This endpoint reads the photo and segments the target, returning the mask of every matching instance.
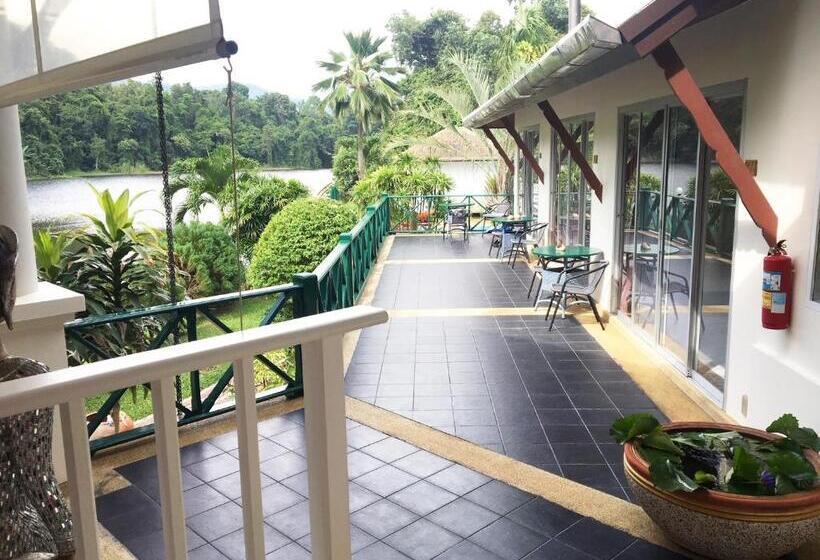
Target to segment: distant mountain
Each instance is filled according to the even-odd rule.
[[[249,88],[249,97],[253,99],[257,98],[267,93],[270,93],[270,91],[262,87],[253,84],[242,82],[237,82]],[[225,89],[225,84],[212,84],[214,85],[194,86],[196,89],[203,90],[212,90],[221,91]]]

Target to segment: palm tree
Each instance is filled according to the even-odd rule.
[[[197,217],[207,204],[216,204],[222,210],[226,201],[226,187],[230,184],[233,171],[231,153],[228,146],[219,146],[207,156],[187,158],[174,163],[171,168],[170,190],[174,194],[185,189],[186,197],[176,210],[175,221],[180,224],[189,213]],[[237,169],[240,173],[238,179],[243,181],[252,175],[258,165],[254,160],[237,156]]]
[[[364,136],[376,123],[385,121],[395,108],[400,96],[398,85],[389,78],[405,72],[401,67],[387,65],[392,56],[389,52],[379,50],[387,39],[383,37],[373,38],[370,29],[359,34],[344,33],[349,49],[347,54],[330,50],[330,61],[318,61],[319,66],[331,75],[313,86],[315,92],[328,92],[322,103],[332,108],[336,118],[343,118],[352,114],[357,126],[357,163],[359,179],[364,177],[366,170],[364,147]]]

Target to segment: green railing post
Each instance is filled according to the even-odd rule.
[[[386,229],[388,232],[392,229],[390,223],[391,225],[391,210],[390,206],[391,198],[388,194],[382,192],[382,199],[386,205]]]
[[[201,389],[200,382],[200,370],[194,370],[190,372],[191,396],[191,412],[195,415],[202,411]],[[197,311],[195,307],[185,311],[187,338],[189,342],[197,340],[198,336],[197,331]]]
[[[353,238],[351,232],[339,234],[339,244],[345,247],[341,255],[342,275],[343,273],[342,286],[343,293],[337,294],[337,302],[339,309],[353,304],[355,291],[354,281],[354,259],[352,243]]]
[[[299,288],[294,294],[293,303],[294,318],[318,314],[321,309],[318,279],[316,275],[312,273],[300,273],[293,276],[293,284]],[[303,365],[301,345],[297,345],[295,349],[295,385],[297,390],[295,396],[301,396],[303,393]]]

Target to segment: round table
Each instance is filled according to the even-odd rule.
[[[570,245],[559,249],[556,245],[547,245],[533,248],[532,253],[539,258],[545,271],[547,262],[562,262],[566,270],[570,262],[580,260],[587,260],[594,256],[602,253],[601,249],[580,245]],[[567,308],[566,295],[563,300],[558,303],[563,319]]]
[[[535,220],[529,216],[510,216],[496,217],[490,218],[494,224],[500,224],[502,228],[501,250],[499,254],[502,259],[506,256],[508,256],[512,246],[512,231],[515,225],[521,225],[525,227]]]

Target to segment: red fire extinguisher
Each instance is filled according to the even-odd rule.
[[[786,329],[790,326],[793,293],[793,270],[792,259],[788,255],[785,248],[785,240],[780,240],[775,247],[771,247],[763,262],[762,324],[765,329],[781,330]]]

